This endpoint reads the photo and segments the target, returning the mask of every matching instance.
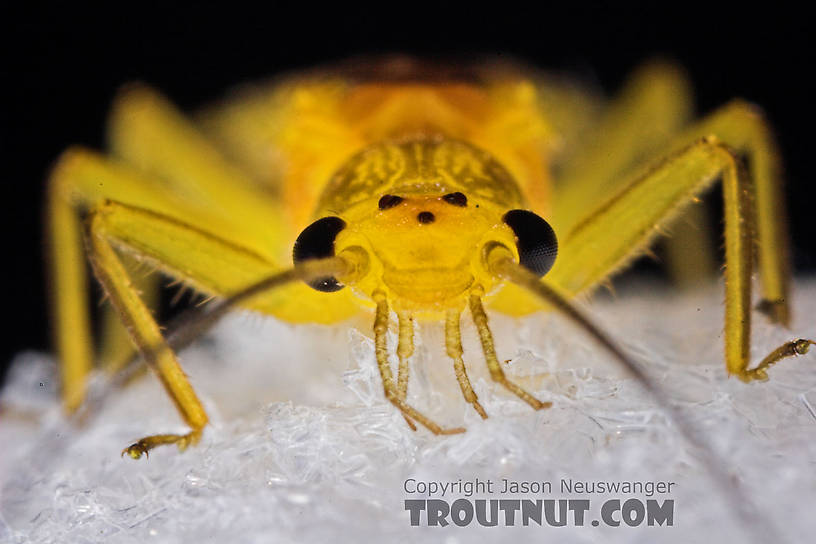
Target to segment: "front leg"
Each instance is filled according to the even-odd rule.
[[[164,434],[147,436],[122,451],[136,460],[158,445],[176,443],[181,450],[198,441],[208,418],[205,411],[177,360],[175,355],[164,339],[155,320],[135,289],[122,263],[109,241],[111,234],[106,228],[104,213],[94,212],[89,216],[87,241],[89,257],[94,272],[110,299],[137,348],[160,378],[163,385],[190,429],[187,434]]]

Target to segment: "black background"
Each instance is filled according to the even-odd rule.
[[[59,152],[72,143],[102,147],[106,108],[119,85],[132,80],[145,81],[159,89],[186,110],[215,98],[237,82],[266,77],[284,70],[328,62],[355,54],[401,52],[430,56],[501,54],[521,58],[539,66],[576,71],[611,93],[638,63],[656,54],[675,59],[689,71],[697,91],[698,111],[705,112],[738,95],[762,105],[775,126],[785,158],[796,267],[800,271],[814,271],[814,207],[811,169],[814,124],[813,45],[807,16],[775,3],[763,4],[762,11],[750,12],[747,2],[738,7],[656,2],[649,7],[630,4],[613,7],[598,3],[572,3],[572,7],[502,2],[457,4],[384,1],[378,4],[265,3],[263,9],[237,3],[165,6],[146,2],[121,2],[95,8],[78,6],[75,2],[3,9],[2,111],[3,273],[2,293],[4,324],[0,375],[13,354],[26,348],[49,349],[41,228],[43,187],[48,168]]]

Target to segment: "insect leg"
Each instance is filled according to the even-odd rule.
[[[60,366],[63,408],[69,413],[74,412],[81,404],[86,395],[87,379],[93,364],[93,356],[90,317],[87,306],[88,296],[88,284],[82,240],[81,222],[63,189],[65,184],[58,182],[53,175],[48,190],[48,221],[47,230],[49,234],[51,295],[56,347],[61,362]]]
[[[599,204],[619,190],[628,179],[632,167],[637,165],[661,152],[666,143],[686,124],[691,114],[692,102],[690,85],[681,68],[662,62],[651,62],[638,68],[627,80],[620,92],[602,109],[598,118],[576,143],[577,150],[568,156],[560,170],[556,187],[557,203],[553,210],[553,220],[559,228],[571,228],[565,218],[579,218],[587,207]]]
[[[51,301],[54,323],[55,343],[60,360],[63,406],[68,413],[73,412],[84,400],[87,376],[93,365],[93,345],[88,307],[88,287],[80,213],[105,198],[116,198],[138,203],[156,209],[173,209],[184,212],[184,203],[168,200],[156,181],[136,174],[102,157],[96,153],[82,149],[70,149],[63,154],[55,165],[49,178],[47,199],[51,289]],[[107,319],[103,338],[111,334],[111,339],[103,342],[102,355],[115,364],[126,349],[122,339],[122,325],[109,326],[114,321]],[[137,279],[135,283],[137,288],[150,292],[150,282]]]
[[[789,299],[790,283],[789,253],[786,210],[784,203],[780,155],[771,129],[760,108],[743,100],[736,99],[727,104],[689,128],[675,140],[674,149],[682,148],[695,139],[704,138],[712,135],[739,155],[746,157],[750,184],[748,188],[753,199],[755,237],[756,241],[762,299],[757,308],[775,322],[788,326],[790,319]]]
[[[773,351],[762,360],[755,368],[748,371],[752,378],[763,380],[767,379],[767,374],[766,370],[784,358],[806,354],[809,350],[811,345],[816,345],[815,341],[807,339],[799,339],[787,342]]]
[[[81,214],[109,199],[125,202],[174,217],[183,217],[188,224],[205,226],[237,240],[252,240],[250,233],[260,229],[235,231],[232,219],[219,217],[218,212],[195,205],[163,178],[144,174],[120,162],[106,158],[95,152],[79,148],[72,148],[63,153],[55,165],[49,178],[47,205],[50,260],[51,290],[56,348],[60,359],[63,403],[67,412],[73,412],[81,403],[84,397],[86,380],[93,363],[93,346],[88,308],[88,288],[82,239]],[[103,332],[103,354],[120,354],[123,344],[116,327],[107,327]],[[133,283],[141,290],[150,287],[137,278]],[[104,341],[110,333],[112,340]],[[114,364],[122,359],[113,358]]]
[[[266,293],[296,282],[309,283],[330,276],[340,278],[342,283],[353,282],[357,278],[364,276],[368,265],[365,259],[360,259],[361,254],[353,250],[348,250],[335,257],[307,260],[292,268],[272,274],[223,298],[213,301],[208,304],[187,309],[164,324],[164,335],[167,345],[173,350],[177,352],[187,347],[210,330],[226,315],[231,311]],[[135,352],[122,366],[122,370],[111,376],[104,387],[97,389],[83,406],[85,413],[75,412],[74,416],[79,419],[84,418],[86,414],[98,411],[106,399],[119,390],[143,369],[143,353]],[[158,346],[150,351],[161,351],[164,347]]]
[[[378,291],[373,294],[377,306],[374,325],[376,358],[383,383],[386,398],[401,411],[404,416],[417,422],[425,427],[435,434],[455,434],[465,432],[463,428],[444,429],[409,405],[401,398],[395,385],[392,371],[388,361],[388,352],[386,335],[388,327],[389,307],[384,293]]]
[[[399,361],[397,384],[397,392],[400,399],[404,401],[407,396],[407,390],[409,378],[409,371],[408,360],[414,352],[413,335],[414,331],[413,326],[413,318],[410,314],[403,312],[398,312],[398,332],[399,330],[397,353]],[[416,430],[416,427],[410,419],[406,417],[406,422],[412,430]]]
[[[460,321],[460,311],[457,309],[449,309],[446,314],[445,331],[445,337],[446,349],[448,356],[452,358],[454,362],[454,371],[465,399],[469,403],[470,403],[480,416],[485,420],[488,416],[481,405],[468,377],[462,356],[463,352],[461,340]]]
[[[413,319],[411,315],[400,311],[398,314],[398,342],[397,353],[399,360],[399,364],[397,386],[397,390],[400,398],[404,400],[407,394],[407,389],[409,378],[408,358],[410,358],[414,351],[413,336]]]
[[[553,222],[557,230],[570,230],[588,208],[593,208],[619,191],[637,174],[633,170],[644,166],[664,152],[667,144],[688,122],[691,116],[693,102],[690,84],[681,68],[662,61],[652,61],[640,67],[630,76],[622,89],[601,112],[598,121],[587,131],[575,152],[568,157],[558,177]],[[708,217],[704,206],[687,207],[671,226],[671,236],[660,241],[665,247],[664,258],[669,274],[676,283],[682,286],[689,286],[713,275],[717,268],[715,261],[716,251],[707,233]]]
[[[197,127],[160,94],[144,85],[132,84],[123,88],[117,97],[110,116],[108,137],[112,154],[145,173],[163,181],[165,186],[192,204],[218,212],[241,210],[241,221],[264,232],[257,234],[269,240],[276,239],[287,230],[282,220],[283,214],[279,206],[256,188],[254,181],[228,161],[215,145],[202,134]]]
[[[177,362],[172,350],[158,331],[157,325],[133,288],[113,246],[154,263],[164,271],[206,293],[222,296],[240,292],[250,286],[245,296],[258,295],[252,301],[242,297],[244,306],[267,308],[281,292],[272,288],[325,273],[326,268],[342,276],[346,261],[339,259],[304,263],[301,267],[277,274],[274,266],[249,250],[165,215],[115,202],[107,202],[96,207],[89,216],[91,231],[88,241],[90,257],[94,270],[131,334],[131,338],[144,358],[157,373],[193,433],[172,438],[182,447],[197,440],[201,428],[206,422],[206,416]],[[166,435],[156,435],[135,444],[126,451],[134,457],[171,439]]]
[[[487,268],[498,278],[502,278],[522,287],[548,303],[548,305],[570,320],[599,343],[650,392],[666,412],[687,443],[702,454],[701,458],[704,465],[718,485],[723,495],[746,526],[751,526],[757,515],[757,509],[735,483],[731,474],[722,468],[728,465],[708,444],[686,419],[683,413],[670,403],[663,387],[642,370],[615,342],[574,304],[570,301],[571,295],[558,286],[534,274],[516,262],[513,255],[508,248],[498,243],[487,248],[485,253]],[[773,536],[758,539],[758,541],[775,540]],[[764,527],[770,531],[773,527]]]
[[[113,374],[121,370],[135,353],[128,333],[122,325],[119,315],[111,305],[105,304],[103,311],[101,329],[99,337],[98,356],[99,364],[108,372]],[[152,267],[140,262],[129,255],[123,254],[120,259],[134,287],[140,294],[142,300],[148,308],[152,310],[159,307],[161,275],[152,273]]]
[[[659,232],[660,226],[668,222],[699,194],[720,178],[724,199],[726,265],[725,270],[725,327],[726,365],[729,372],[746,381],[764,378],[764,370],[748,371],[750,359],[751,279],[753,264],[754,231],[753,194],[751,180],[732,150],[713,136],[699,140],[670,155],[590,214],[563,238],[559,260],[548,276],[549,281],[575,295],[595,285],[638,255]],[[779,248],[765,247],[766,253],[779,257]],[[774,243],[760,236],[759,245]],[[777,309],[787,308],[786,302],[781,301]]]
[[[195,125],[162,96],[145,85],[129,83],[118,93],[108,120],[108,142],[112,155],[127,162],[129,166],[159,181],[162,186],[161,190],[181,196],[185,202],[217,214],[227,210],[241,210],[240,221],[251,221],[256,225],[251,230],[268,241],[282,231],[278,218],[283,216],[269,198],[261,198],[253,188],[253,182],[241,171],[233,167]],[[110,371],[117,371],[128,358],[122,356],[132,349],[128,338],[118,321],[118,316],[106,307],[100,354],[103,363],[111,364]],[[157,275],[143,280],[142,275],[130,273],[130,278],[141,283],[140,289],[146,302],[158,295]],[[148,205],[127,199],[122,200],[154,209]],[[129,259],[125,257],[122,263],[130,269]],[[235,239],[248,240],[247,235]],[[185,217],[185,221],[193,221],[192,217]],[[266,247],[274,247],[267,242]]]
[[[717,174],[704,175],[699,172],[702,162],[689,159],[688,149],[706,138],[712,143],[721,142],[734,154],[747,157],[751,183],[748,187],[754,200],[756,233],[762,300],[757,307],[777,323],[788,324],[790,318],[788,297],[790,273],[786,213],[782,191],[781,162],[772,131],[759,108],[742,100],[734,100],[683,131],[666,143],[661,155],[655,155],[647,170],[633,172],[615,184],[616,193],[604,193],[601,201],[590,193],[577,191],[571,198],[577,205],[560,207],[556,224],[562,232],[574,233],[587,230],[587,226],[597,223],[594,215],[616,206],[618,202],[628,201],[631,210],[626,218],[622,213],[615,219],[638,224],[640,239],[648,240],[654,237],[658,223],[662,227],[676,216],[678,197],[669,194],[687,191],[681,202],[687,203],[700,194],[717,178]],[[657,178],[669,178],[656,198],[652,196],[648,211],[636,205],[628,195],[636,194],[645,179],[657,184]],[[603,280],[604,275],[582,271],[562,285],[581,283],[580,291]],[[611,239],[608,246],[605,240],[595,238],[591,245],[597,247],[625,248]],[[619,224],[608,224],[610,238],[615,237],[620,228]],[[559,199],[566,200],[569,184],[561,183],[565,192]],[[681,161],[676,160],[685,153],[687,158]],[[637,244],[637,249],[644,250],[644,244]],[[652,219],[652,224],[647,226],[646,218]],[[562,252],[561,265],[566,260]],[[664,212],[656,213],[657,208],[662,208]],[[606,275],[613,270],[605,269]],[[641,218],[634,217],[636,212]]]
[[[502,385],[527,403],[536,410],[550,407],[553,403],[540,401],[515,383],[507,379],[496,355],[493,337],[488,325],[488,320],[480,298],[484,294],[481,288],[475,288],[470,296],[469,301],[472,317],[477,328],[485,357],[492,379]]]
[[[154,447],[160,445],[174,443],[182,450],[198,441],[202,430],[209,420],[206,413],[171,349],[166,345],[157,324],[131,284],[124,267],[110,244],[101,215],[95,213],[89,217],[89,255],[95,274],[103,286],[130,333],[133,341],[156,372],[191,431],[185,434],[164,434],[145,437],[122,451],[136,460]]]

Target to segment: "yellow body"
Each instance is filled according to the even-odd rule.
[[[337,241],[340,249],[353,234],[369,240],[393,284],[408,283],[422,301],[399,297],[406,305],[423,307],[419,317],[440,319],[452,296],[461,295],[472,282],[469,266],[481,231],[501,223],[501,214],[512,208],[526,208],[548,217],[551,203],[548,155],[559,143],[542,110],[534,82],[528,74],[508,67],[477,67],[469,76],[473,81],[446,80],[424,81],[420,66],[396,66],[397,80],[368,80],[383,74],[349,76],[321,73],[292,78],[260,91],[248,92],[205,115],[205,126],[248,170],[264,173],[263,182],[280,197],[290,231],[274,249],[280,262],[288,261],[294,237],[313,220],[326,215],[340,215],[350,226]],[[369,296],[354,297],[352,292],[322,294],[301,286],[288,286],[289,299],[298,303],[273,305],[262,309],[288,321],[330,323],[350,316],[359,310],[359,305],[373,306]],[[481,207],[456,210],[439,201],[439,196],[460,190]],[[385,193],[412,197],[399,211],[379,212],[375,203]],[[417,232],[411,220],[421,208],[436,213],[436,224]],[[462,287],[457,294],[435,286],[449,282]],[[468,232],[477,239],[461,239]],[[505,308],[517,306],[507,301]]]
[[[307,267],[240,304],[288,321],[334,323],[374,307],[378,354],[386,395],[406,416],[436,432],[447,432],[404,403],[414,319],[446,320],[447,348],[465,398],[486,418],[466,377],[459,338],[459,313],[468,306],[478,329],[492,378],[537,409],[547,406],[505,378],[497,359],[482,300],[490,310],[519,316],[550,306],[572,317],[603,342],[602,337],[567,301],[594,288],[647,249],[652,240],[717,179],[723,180],[726,238],[726,365],[742,379],[765,378],[764,369],[786,354],[748,370],[753,246],[757,241],[764,311],[778,322],[788,322],[786,238],[777,153],[769,129],[755,107],[737,100],[693,124],[688,87],[679,69],[663,64],[644,65],[615,99],[607,102],[575,85],[518,66],[489,64],[453,69],[392,58],[383,62],[294,75],[271,84],[247,88],[190,122],[154,91],[136,85],[124,90],[110,117],[110,156],[70,149],[54,168],[49,193],[57,341],[63,364],[64,399],[69,410],[81,404],[92,356],[82,238],[85,229],[90,260],[115,309],[108,321],[104,354],[121,359],[128,337],[155,369],[192,430],[188,435],[154,435],[127,450],[134,458],[158,444],[195,442],[208,419],[145,303],[156,286],[132,278],[133,261],[145,261],[204,294],[227,297],[291,266],[293,244],[299,233],[319,218],[338,217],[346,224],[333,241],[336,258],[315,265],[338,271],[349,288],[324,293],[293,279],[320,277]],[[519,267],[515,233],[502,219],[509,210],[529,210],[548,221],[558,236],[559,253],[553,269],[542,281]],[[670,247],[679,277],[690,277],[709,267],[710,250],[703,239],[681,229]],[[391,308],[399,316],[399,382],[391,377],[384,334]],[[377,206],[383,195],[399,195],[399,204],[384,210]],[[442,197],[454,193],[466,194],[467,205],[452,205]],[[748,156],[751,172],[744,171],[739,156]],[[803,353],[810,344],[798,342],[795,353]],[[433,220],[417,222],[422,212]]]

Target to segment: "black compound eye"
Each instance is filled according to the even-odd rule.
[[[452,205],[462,207],[467,207],[467,196],[460,192],[455,192],[442,196],[443,200]]]
[[[400,204],[404,199],[399,196],[386,194],[379,199],[378,206],[380,210],[384,210],[392,208]]]
[[[552,267],[556,258],[558,246],[555,232],[547,222],[537,215],[529,211],[517,209],[509,211],[504,215],[503,220],[513,231],[516,237],[516,243],[519,255],[519,261],[521,265],[539,276],[544,276]]]
[[[304,229],[298,237],[294,245],[293,254],[293,263],[298,264],[306,260],[330,257],[335,255],[334,246],[336,235],[345,228],[346,224],[343,220],[337,217],[325,217],[316,221]],[[314,289],[324,292],[335,292],[345,287],[338,282],[336,278],[331,276],[307,283]]]

